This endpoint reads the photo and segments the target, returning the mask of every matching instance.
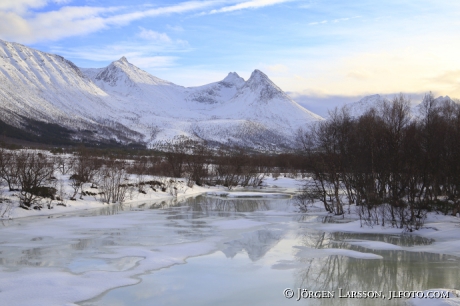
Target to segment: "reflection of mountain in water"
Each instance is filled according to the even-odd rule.
[[[233,199],[223,199],[210,197],[200,196],[199,197],[187,199],[186,203],[188,204],[193,211],[206,213],[211,212],[244,212],[265,211],[269,209],[268,202],[263,200]]]
[[[423,252],[413,252],[401,250],[370,250],[363,247],[348,244],[344,239],[366,239],[396,244],[403,246],[412,245],[424,245],[432,243],[430,239],[414,236],[397,236],[369,234],[323,233],[314,233],[308,232],[302,240],[304,246],[321,249],[328,248],[336,248],[347,249],[362,252],[370,252],[382,256],[384,259],[360,259],[343,256],[330,256],[318,258],[308,258],[303,256],[301,251],[296,254],[296,260],[290,263],[295,272],[297,278],[295,288],[307,288],[312,291],[317,290],[335,291],[338,295],[338,288],[342,288],[343,292],[348,291],[381,291],[388,297],[389,291],[424,290],[435,288],[460,288],[460,279],[457,274],[460,269],[460,258],[454,256]],[[388,301],[365,299],[343,299],[309,300],[309,305],[398,305],[404,303],[405,299]]]
[[[144,208],[157,209],[164,209],[166,214],[171,215],[168,219],[194,219],[212,216],[221,217],[228,217],[240,213],[260,211],[265,211],[270,210],[269,201],[265,200],[231,199],[224,199],[202,196],[198,196],[193,198],[192,197],[181,200],[180,201],[176,199],[172,200],[153,203],[148,206],[144,204]],[[169,208],[175,208],[172,210]]]
[[[261,258],[282,239],[282,232],[278,230],[268,230],[264,229],[260,230],[243,234],[243,238],[226,243],[224,248],[221,250],[228,258],[232,258],[238,253],[243,250],[247,253],[249,258],[253,261],[257,261]]]

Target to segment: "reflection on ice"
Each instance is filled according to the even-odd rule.
[[[460,260],[450,256],[430,253],[397,251],[378,251],[374,254],[382,256],[383,260],[369,260],[344,256],[332,256],[320,258],[297,258],[296,264],[291,263],[291,267],[296,275],[296,288],[309,288],[309,290],[336,290],[341,287],[344,291],[361,290],[373,290],[387,292],[397,290],[421,290],[427,288],[458,288],[460,284],[458,273],[460,269]],[[316,304],[325,305],[343,305],[347,303],[351,305],[380,305],[382,301],[364,300],[359,301],[355,300],[338,299],[325,301],[316,301]],[[386,301],[385,304],[394,305],[399,305],[402,301]],[[281,268],[289,262],[279,262]],[[448,260],[453,258],[453,262]]]
[[[248,256],[252,261],[256,261],[260,259],[282,239],[282,232],[278,230],[273,231],[264,229],[248,233],[244,233],[242,238],[225,243],[225,246],[221,250],[228,258],[232,258],[242,251],[246,252]]]
[[[200,196],[195,198],[188,198],[185,202],[186,206],[195,213],[200,213],[207,216],[209,215],[226,216],[226,212],[236,213],[237,212],[250,212],[270,210],[270,200],[251,200],[231,199],[227,199],[208,197]]]
[[[236,199],[200,196],[195,198],[123,206],[113,205],[99,210],[75,213],[50,219],[40,218],[25,220],[14,220],[0,230],[0,296],[5,303],[16,300],[37,305],[58,305],[85,300],[81,305],[163,305],[248,305],[277,305],[289,303],[281,294],[286,287],[324,290],[335,290],[339,287],[352,290],[419,290],[438,287],[460,288],[458,277],[460,270],[459,259],[455,257],[414,251],[416,247],[432,244],[432,240],[414,236],[335,233],[324,233],[314,229],[319,216],[293,214],[288,199]],[[22,297],[24,286],[33,287],[33,296]],[[314,300],[307,303],[327,305],[338,302]],[[342,304],[356,305],[361,302],[341,300]],[[106,290],[133,284],[137,285],[112,290],[102,294]]]

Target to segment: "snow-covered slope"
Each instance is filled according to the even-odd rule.
[[[252,146],[263,146],[275,144],[289,145],[296,130],[314,120],[321,120],[321,118],[305,109],[293,101],[262,72],[255,70],[247,82],[233,72],[221,81],[198,87],[185,88],[152,76],[129,63],[124,57],[98,72],[83,70],[98,86],[109,94],[112,100],[112,106],[121,112],[135,114],[136,119],[131,122],[124,122],[131,128],[141,131],[153,126],[163,130],[157,135],[159,139],[167,139],[179,134],[185,134],[192,137],[218,142],[229,142]],[[135,106],[131,103],[127,99],[135,101]]]
[[[1,108],[16,111],[20,108],[24,112],[32,111],[41,112],[44,117],[55,118],[60,115],[76,118],[81,115],[88,119],[88,114],[93,114],[99,110],[104,110],[109,106],[105,104],[104,98],[108,95],[93,83],[89,78],[85,77],[73,63],[57,55],[49,54],[37,51],[18,44],[0,41],[0,86],[3,99]],[[19,99],[8,99],[7,92]],[[18,103],[21,97],[26,105]]]
[[[107,138],[118,138],[115,134],[122,133],[131,134],[130,139],[143,137],[121,126],[117,126],[115,130],[108,126],[107,122],[116,122],[116,118],[110,116],[111,108],[108,102],[108,94],[99,88],[72,63],[60,56],[42,52],[14,43],[10,43],[0,40],[0,112],[2,120],[17,127],[22,127],[25,118],[52,123],[71,128],[76,131],[81,130],[91,130],[100,132],[98,137]],[[101,124],[100,120],[104,120],[105,124]],[[76,138],[80,137],[76,133]]]
[[[376,108],[383,101],[383,97],[378,94],[373,95],[367,96],[363,98],[356,102],[349,103],[345,105],[345,108],[349,113],[352,117],[358,117],[370,110],[372,108]]]
[[[0,41],[0,110],[3,120],[20,127],[22,117],[59,124],[72,129],[97,129],[101,131],[100,135],[109,138],[142,140],[148,143],[157,140],[169,139],[177,135],[183,135],[223,143],[234,143],[256,147],[264,147],[276,145],[289,146],[297,129],[311,122],[322,118],[297,104],[277,86],[261,71],[255,70],[247,81],[232,72],[221,81],[202,86],[186,88],[155,77],[133,65],[124,57],[103,68],[79,68],[69,61],[59,56],[42,52],[14,43]]]

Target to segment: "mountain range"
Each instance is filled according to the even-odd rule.
[[[0,104],[1,124],[14,131],[23,131],[42,137],[53,135],[60,139],[67,137],[69,141],[83,142],[151,145],[158,141],[170,140],[179,135],[183,135],[212,143],[236,144],[261,149],[277,147],[288,148],[293,144],[296,131],[312,122],[323,119],[299,105],[277,86],[261,70],[254,70],[249,79],[245,80],[232,71],[221,81],[197,87],[184,87],[158,78],[133,65],[124,57],[103,68],[80,68],[68,60],[58,55],[43,52],[18,44],[0,40]]]

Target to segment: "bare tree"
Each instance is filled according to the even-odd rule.
[[[16,162],[18,169],[18,180],[21,187],[20,196],[20,201],[21,207],[28,209],[35,206],[38,207],[42,207],[38,203],[41,198],[46,197],[54,197],[56,190],[51,187],[46,187],[54,170],[54,164],[44,154],[33,152],[22,151],[16,155]]]
[[[99,188],[102,201],[109,204],[112,203],[123,203],[129,189],[129,177],[126,168],[127,166],[125,161],[108,160],[100,170],[98,174],[99,178],[98,180],[99,184]]]
[[[14,205],[12,201],[6,198],[4,198],[4,193],[3,188],[4,186],[2,181],[0,179],[0,218],[9,218],[14,207]]]
[[[70,176],[71,186],[74,190],[74,194],[72,195],[71,199],[75,200],[75,197],[80,189],[80,199],[82,199],[83,193],[83,184],[91,182],[99,169],[99,166],[97,160],[89,155],[86,151],[82,151],[73,161],[73,166],[71,171],[72,175]]]
[[[13,151],[8,151],[1,147],[0,152],[0,177],[4,179],[7,183],[10,191],[15,191],[19,189],[18,173],[17,160],[17,152]]]

